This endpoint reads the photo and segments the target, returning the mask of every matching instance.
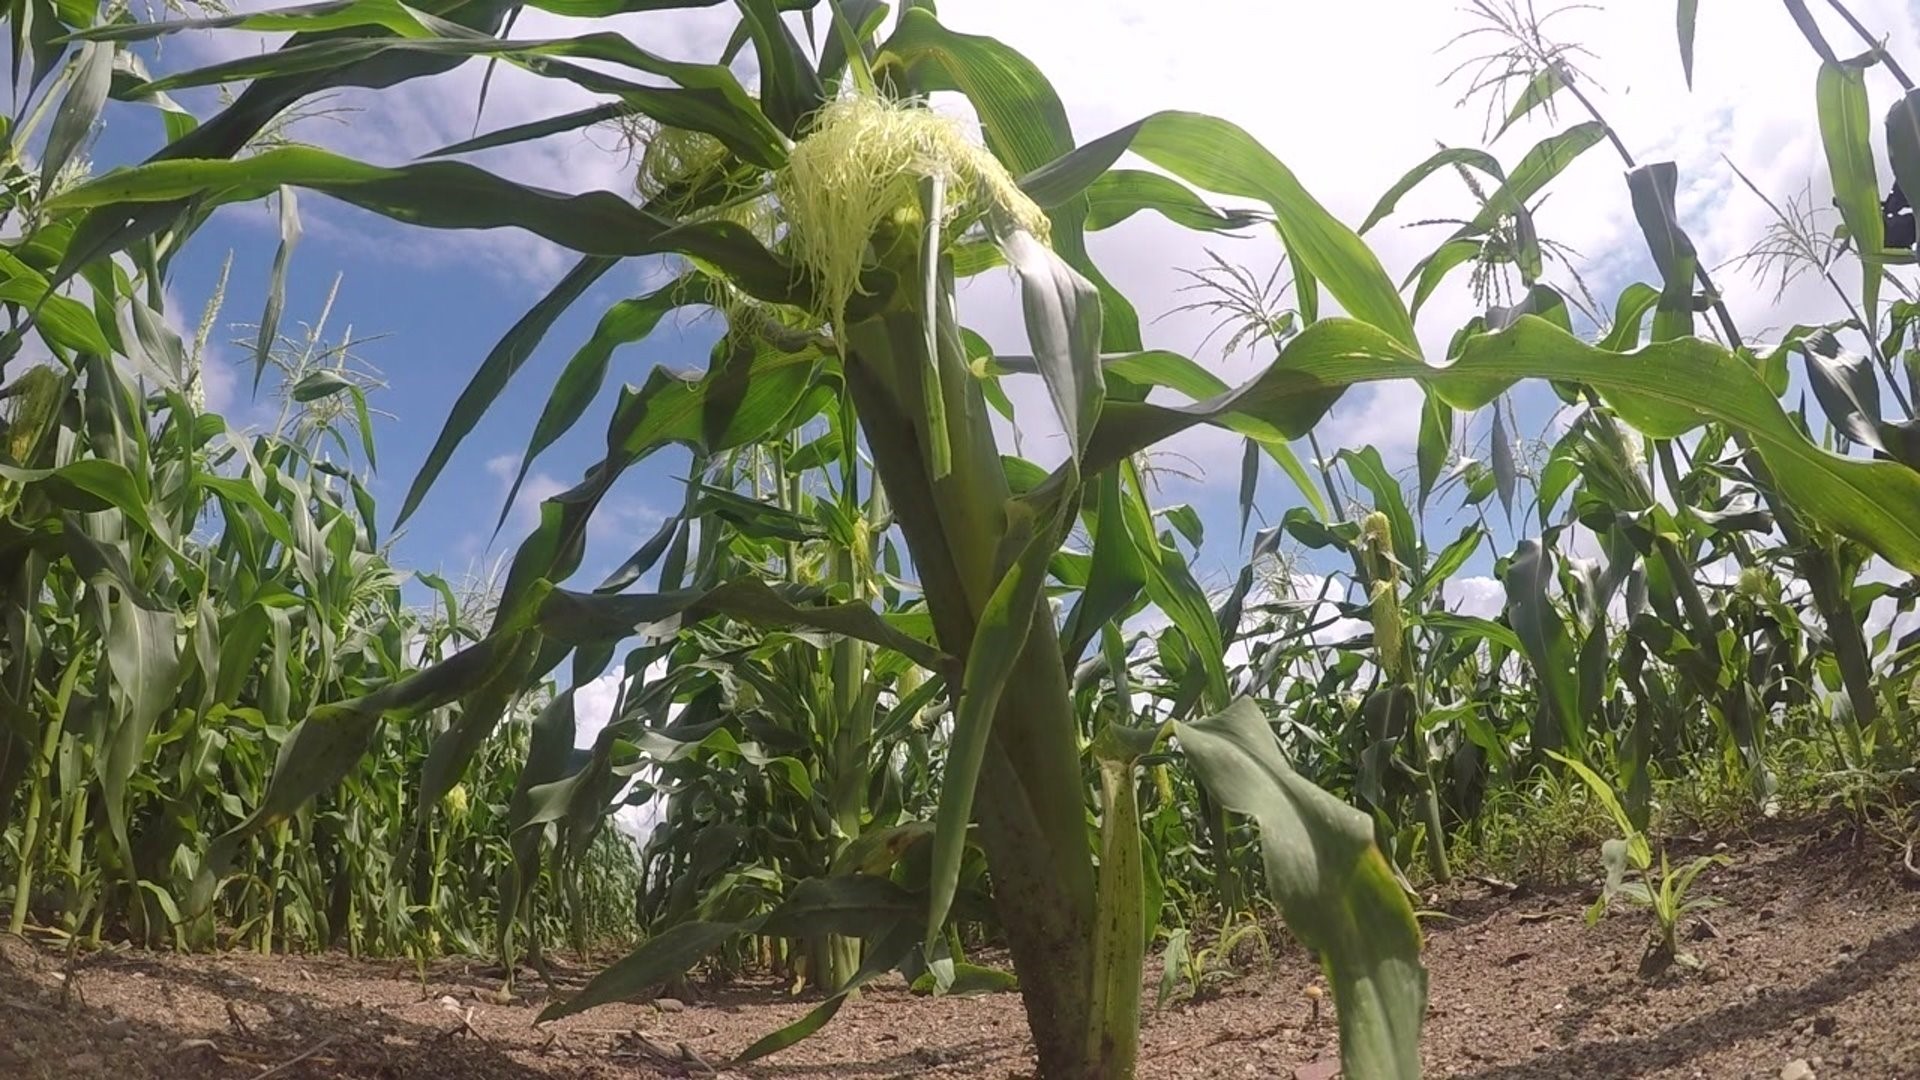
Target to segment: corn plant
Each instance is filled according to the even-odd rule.
[[[1663,849],[1657,875],[1650,866],[1642,881],[1621,883],[1614,891],[1617,897],[1647,908],[1654,922],[1647,952],[1640,966],[1642,975],[1656,974],[1672,963],[1694,968],[1700,967],[1697,957],[1679,948],[1677,927],[1686,915],[1720,906],[1717,899],[1691,892],[1695,878],[1709,867],[1729,861],[1725,856],[1713,855],[1698,856],[1676,871],[1671,866]]]
[[[1709,867],[1730,861],[1723,855],[1699,855],[1677,871],[1672,868],[1663,846],[1656,871],[1649,837],[1630,820],[1612,786],[1588,766],[1572,759],[1553,755],[1575,773],[1612,816],[1620,835],[1604,842],[1601,853],[1605,876],[1601,892],[1586,916],[1590,925],[1605,915],[1612,901],[1623,900],[1647,909],[1653,922],[1640,968],[1642,975],[1656,975],[1674,963],[1697,968],[1699,960],[1678,947],[1678,924],[1686,915],[1718,906],[1719,900],[1690,892],[1696,878]],[[1638,880],[1627,880],[1628,874],[1638,874]]]
[[[1156,1000],[1156,1007],[1163,1007],[1170,1001],[1196,1001],[1216,992],[1217,984],[1237,978],[1242,956],[1257,953],[1262,959],[1271,959],[1267,937],[1256,919],[1235,917],[1222,926],[1218,939],[1211,945],[1194,949],[1188,928],[1180,927],[1169,931],[1162,955],[1163,969]]]
[[[1478,214],[1418,274],[1424,284],[1481,252],[1515,261],[1526,297],[1462,328],[1444,366],[1424,361],[1407,304],[1358,234],[1325,212],[1282,162],[1227,120],[1166,111],[1078,144],[1057,96],[1033,64],[994,39],[952,32],[927,5],[828,4],[807,44],[770,0],[741,0],[739,40],[760,62],[757,95],[721,64],[672,61],[609,29],[545,42],[505,38],[506,8],[460,1],[423,12],[360,0],[170,24],[120,21],[80,34],[90,49],[196,26],[301,30],[275,50],[123,88],[130,97],[250,79],[231,104],[147,161],[57,194],[49,205],[86,216],[46,279],[66,283],[211,206],[306,187],[425,228],[525,227],[582,257],[479,366],[401,509],[410,514],[557,315],[624,259],[680,255],[691,282],[622,303],[562,372],[530,440],[526,464],[576,423],[605,380],[611,347],[647,335],[665,312],[694,304],[718,312],[726,330],[698,378],[658,371],[618,394],[602,460],[542,508],[539,526],[517,552],[490,627],[475,642],[413,675],[306,708],[257,807],[211,844],[185,915],[198,918],[236,855],[340,782],[388,728],[459,706],[424,759],[412,806],[430,818],[518,697],[572,655],[575,681],[599,676],[628,639],[619,725],[570,776],[554,749],[572,725],[568,691],[541,713],[514,795],[514,820],[589,837],[619,770],[646,767],[628,736],[671,730],[717,705],[710,654],[647,675],[660,657],[701,633],[824,634],[831,661],[796,687],[856,744],[878,696],[899,700],[936,680],[946,708],[937,798],[923,847],[891,845],[857,798],[831,807],[843,861],[826,875],[778,881],[777,902],[675,922],[545,1017],[631,996],[743,938],[863,938],[856,968],[814,1012],[744,1052],[770,1054],[819,1027],[861,983],[898,966],[924,965],[938,988],[957,978],[948,929],[976,840],[1046,1077],[1115,1077],[1134,1071],[1148,880],[1136,770],[1170,737],[1217,809],[1258,823],[1266,884],[1294,932],[1321,955],[1339,1010],[1345,1068],[1353,1076],[1415,1075],[1425,992],[1417,924],[1366,817],[1295,772],[1265,711],[1231,684],[1226,659],[1251,582],[1217,609],[1154,522],[1137,455],[1201,422],[1241,433],[1291,474],[1304,475],[1290,449],[1354,383],[1412,378],[1444,409],[1486,409],[1519,379],[1546,379],[1636,428],[1663,453],[1707,423],[1733,441],[1805,570],[1827,570],[1841,536],[1910,571],[1920,567],[1920,477],[1903,464],[1824,451],[1797,429],[1752,353],[1693,337],[1688,253],[1656,247],[1667,290],[1628,290],[1612,337],[1583,343],[1535,274],[1541,259],[1522,213],[1545,178],[1538,167],[1499,170]],[[709,462],[750,447],[777,447],[820,422],[838,425],[839,461],[875,502],[842,481],[834,571],[806,580],[795,561],[747,560],[731,581],[686,578],[690,519],[639,545],[629,567],[596,590],[572,590],[587,522],[621,475],[670,444]],[[1231,389],[1185,356],[1142,349],[1136,313],[1086,255],[1085,235],[1148,208],[1203,231],[1246,227],[1249,218],[1212,209],[1195,189],[1263,204],[1295,278],[1296,321],[1259,338],[1273,359],[1252,381]],[[309,95],[333,86],[394,85],[483,57],[605,96],[604,107],[480,135],[418,163],[381,168],[298,145],[235,158],[247,140]],[[1510,627],[1471,629],[1540,673],[1540,733],[1577,747],[1593,702],[1576,667],[1606,608],[1583,599],[1580,639],[1533,601],[1558,575],[1532,539],[1509,561]],[[456,159],[463,152],[562,133],[611,116],[643,134],[634,194],[563,195],[507,181]],[[1144,599],[1173,624],[1160,656],[1168,697],[1145,716],[1121,705],[1083,715],[1069,679],[1098,639],[1116,685],[1129,666],[1117,623]],[[996,355],[960,321],[955,283],[1004,266],[1020,284],[1029,355]],[[1038,376],[1067,453],[1052,470],[1002,453],[990,416],[1008,403],[1001,379]],[[1372,566],[1368,586],[1381,669],[1407,688],[1392,621],[1408,614],[1388,567]],[[914,579],[881,611],[856,566],[881,532],[897,542]],[[925,107],[928,94],[960,92],[979,116],[983,138]],[[1671,206],[1671,169],[1635,172],[1635,201]],[[655,592],[627,591],[664,558]],[[1166,174],[1114,168],[1130,152]],[[1598,119],[1573,137],[1591,144],[1607,133]],[[762,495],[755,516],[796,508]],[[1838,591],[1815,595],[1831,623]],[[1433,749],[1415,758],[1433,788]],[[782,722],[811,703],[776,702]],[[1403,576],[1420,566],[1394,543]],[[1636,349],[1649,310],[1655,341]],[[1322,291],[1347,314],[1322,316]]]

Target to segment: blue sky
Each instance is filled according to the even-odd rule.
[[[1136,0],[1018,4],[996,0],[946,0],[941,16],[959,29],[996,35],[1031,55],[1055,80],[1083,141],[1163,106],[1212,111],[1242,124],[1269,145],[1336,214],[1357,224],[1381,192],[1436,145],[1479,145],[1484,108],[1458,105],[1461,87],[1439,83],[1471,50],[1440,51],[1469,22],[1450,4],[1409,0],[1295,6],[1236,0],[1177,6]],[[1730,257],[1756,238],[1769,213],[1731,177],[1730,159],[1778,200],[1811,183],[1817,205],[1828,199],[1813,110],[1814,59],[1781,9],[1767,4],[1736,21],[1726,5],[1704,5],[1694,92],[1681,86],[1670,0],[1621,0],[1604,11],[1569,14],[1558,29],[1593,48],[1591,93],[1643,161],[1672,157],[1681,165],[1681,215],[1711,264]],[[314,316],[336,274],[344,275],[331,327],[371,339],[357,351],[390,383],[373,404],[395,416],[376,423],[381,464],[372,486],[389,521],[460,390],[495,341],[572,264],[569,255],[520,232],[444,233],[403,227],[309,194],[301,199],[306,235],[294,257],[285,326]],[[639,384],[656,363],[693,371],[704,365],[713,327],[675,324],[617,353],[607,392],[574,431],[543,458],[498,539],[488,543],[507,485],[552,379],[607,306],[659,282],[659,265],[627,264],[606,277],[560,321],[485,421],[470,435],[396,548],[404,567],[455,575],[513,549],[538,498],[570,485],[596,453],[616,380]],[[1174,314],[1181,269],[1201,266],[1208,245],[1264,274],[1279,250],[1269,235],[1235,243],[1192,237],[1158,220],[1138,219],[1094,240],[1094,256],[1139,307],[1150,345],[1189,353],[1235,382],[1256,370],[1256,356],[1222,357],[1206,316]],[[481,64],[445,77],[330,103],[362,111],[300,124],[297,136],[381,163],[395,163],[472,134]],[[1573,247],[1583,278],[1607,305],[1625,282],[1655,279],[1630,213],[1619,162],[1598,146],[1564,176],[1540,216],[1542,232]],[[229,250],[234,262],[217,340],[245,335],[230,325],[258,320],[277,230],[264,207],[220,210],[175,265],[176,318],[191,326]],[[1222,585],[1243,560],[1237,525],[1238,441],[1222,433],[1200,432],[1174,439],[1171,464],[1203,475],[1168,479],[1160,500],[1194,504],[1209,528],[1198,566],[1203,582]],[[664,510],[677,506],[686,456],[668,451],[630,473],[597,521],[581,577],[597,579],[647,537]],[[550,188],[628,190],[630,173],[611,133],[593,132],[479,156],[475,162]],[[1322,446],[1377,444],[1396,469],[1410,465],[1419,393],[1404,385],[1352,392],[1322,429]],[[1446,229],[1406,229],[1419,218],[1464,216],[1471,204],[1456,182],[1441,176],[1403,203],[1403,211],[1369,236],[1396,278],[1443,238]],[[726,9],[621,18],[616,26],[649,48],[683,59],[712,60],[724,43],[733,19]],[[1770,289],[1729,268],[1719,275],[1747,332],[1836,317],[1836,303],[1804,281],[1775,303]],[[508,69],[498,75],[481,130],[579,108],[591,98]],[[1023,352],[1010,283],[995,276],[966,288],[961,316],[999,346]],[[94,154],[96,169],[135,161],[160,145],[156,113],[115,105]],[[262,36],[224,32],[171,38],[148,66],[167,73],[263,47]],[[1419,329],[1432,357],[1475,310],[1462,274],[1422,312]],[[1886,0],[1860,0],[1855,13],[1892,36],[1896,53],[1920,61],[1911,6]],[[1509,166],[1537,139],[1583,118],[1565,112],[1516,125],[1493,148]],[[1038,386],[1016,391],[1030,453],[1045,457],[1046,420]],[[1520,390],[1514,409],[1523,432],[1543,430],[1557,401],[1543,387]],[[241,423],[272,415],[250,401],[239,369],[215,395]],[[1275,520],[1297,497],[1272,469],[1261,483],[1260,511]],[[579,32],[581,24],[529,11],[515,32],[524,38]],[[1467,453],[1484,457],[1485,416],[1469,423]],[[1491,554],[1485,548],[1470,567],[1489,599]],[[204,117],[218,103],[204,90],[177,96]],[[1877,71],[1871,78],[1876,114],[1896,93]],[[1459,528],[1443,509],[1428,525],[1441,543]],[[1828,30],[1846,53],[1858,50],[1837,25]],[[215,362],[235,365],[243,351],[227,347]]]

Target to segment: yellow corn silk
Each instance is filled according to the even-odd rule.
[[[794,145],[787,166],[775,176],[775,193],[789,228],[788,238],[795,255],[820,282],[820,316],[839,324],[868,260],[869,244],[878,226],[897,215],[918,215],[920,184],[931,177],[944,181],[947,191],[940,224],[942,228],[965,216],[993,216],[1011,228],[1046,239],[1049,221],[989,151],[969,138],[957,121],[915,104],[858,95],[834,101],[820,110],[811,133]]]

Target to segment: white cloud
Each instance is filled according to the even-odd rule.
[[[1446,586],[1449,608],[1459,614],[1491,619],[1498,617],[1504,609],[1506,601],[1505,587],[1500,581],[1488,576],[1468,576],[1449,580]]]
[[[513,504],[508,513],[508,522],[517,531],[531,530],[538,522],[540,502],[568,489],[568,485],[546,472],[534,468],[528,473],[514,497]],[[520,454],[504,453],[489,458],[485,464],[486,471],[498,481],[499,496],[504,499],[511,486],[520,463]],[[490,504],[486,509],[489,516],[495,512]]]

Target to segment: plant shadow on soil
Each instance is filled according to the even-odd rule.
[[[515,999],[503,1004],[488,964],[441,961],[421,976],[410,962],[352,960],[342,956],[178,955],[109,951],[80,958],[68,976],[65,955],[0,938],[0,1077],[392,1078],[841,1077],[858,1080],[935,1075],[1005,1079],[1031,1076],[1032,1064],[1018,995],[927,999],[886,984],[864,993],[814,1037],[753,1065],[728,1066],[731,1055],[817,1003],[787,996],[771,979],[747,978],[684,1003],[620,1003],[536,1029],[531,1023],[549,993],[538,974],[522,974]],[[1427,1075],[1480,1080],[1641,1077],[1776,1077],[1789,1061],[1807,1061],[1818,1077],[1920,1078],[1920,885],[1890,852],[1852,842],[1844,825],[1820,822],[1772,824],[1728,844],[1731,863],[1705,874],[1698,888],[1724,902],[1686,944],[1705,965],[1644,980],[1636,971],[1647,924],[1643,913],[1621,908],[1591,928],[1581,918],[1591,894],[1569,887],[1491,896],[1485,886],[1463,885],[1436,898],[1426,957],[1433,985],[1424,1045]],[[1150,1080],[1214,1077],[1329,1077],[1338,1045],[1332,1016],[1314,1017],[1306,992],[1317,974],[1298,946],[1281,945],[1271,963],[1231,981],[1203,1001],[1153,1009],[1150,972],[1139,1075]],[[555,967],[558,993],[577,987],[588,968]]]

